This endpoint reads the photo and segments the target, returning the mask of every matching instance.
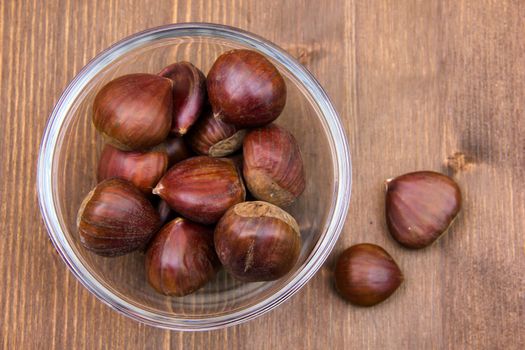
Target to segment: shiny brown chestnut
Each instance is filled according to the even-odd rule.
[[[113,177],[117,177],[131,182],[144,193],[149,194],[166,171],[168,163],[168,157],[165,149],[161,147],[144,152],[140,151],[122,151],[109,144],[107,144],[102,151],[98,167],[97,178],[99,182]]]
[[[206,78],[203,73],[192,64],[188,62],[183,61],[175,63],[164,68],[158,75],[171,79],[173,82],[173,117],[171,129],[172,134],[184,135],[195,122],[200,115],[206,96]]]
[[[217,58],[207,76],[207,86],[208,96],[215,115],[225,122],[242,128],[262,126],[271,122],[279,116],[284,108],[286,101],[286,85],[283,78],[275,66],[262,55],[254,51],[241,49],[226,52]]]
[[[281,127],[271,124],[264,127],[249,131],[244,139],[243,148],[243,174],[248,188],[255,198],[283,207],[291,204],[305,189],[305,177],[302,159],[298,145],[293,135]]]
[[[112,80],[99,91],[95,98],[93,108],[93,122],[97,130],[104,135],[109,143],[122,150],[145,150],[161,143],[167,136],[170,130],[173,101],[171,92],[172,86],[171,80],[156,75],[146,74],[129,74]]]
[[[190,294],[202,287],[215,276],[216,271],[220,265],[213,246],[213,228],[191,222],[182,218],[177,218],[164,226],[153,240],[146,254],[145,264],[147,280],[152,287],[160,293],[172,296],[182,296]]]
[[[385,203],[386,219],[389,230],[393,238],[402,245],[408,248],[416,249],[425,247],[431,244],[446,232],[460,210],[462,200],[460,188],[454,180],[447,176],[436,172],[428,171],[420,171],[403,175],[386,181],[386,198]]]
[[[356,305],[365,306],[373,306],[387,299],[400,286],[404,279],[403,274],[394,260],[384,249],[376,245],[366,243],[355,245],[346,249],[339,257],[336,263],[334,274],[336,291],[345,299]]]
[[[297,262],[301,247],[301,237],[299,227],[295,219],[289,214],[280,208],[272,204],[260,201],[239,203],[228,210],[220,220],[215,229],[214,234],[215,248],[221,262],[229,273],[237,279],[248,282],[276,280],[287,274]]]
[[[106,256],[119,256],[133,251],[143,247],[160,227],[159,215],[142,192],[128,181],[116,178],[112,178],[101,182],[86,196],[82,203],[77,216],[77,226],[81,244],[87,249],[99,255]]]
[[[245,200],[246,193],[243,182],[233,162],[227,159],[204,156],[199,156],[184,160],[174,165],[161,179],[153,191],[168,203],[176,212],[193,221],[204,224],[211,224],[217,222],[227,209],[236,204]]]
[[[183,137],[170,137],[164,143],[165,147],[168,157],[168,167],[170,167],[176,163],[183,160],[191,157],[194,155],[187,145]]]
[[[189,144],[194,151],[202,155],[208,155],[214,157],[223,157],[231,154],[241,148],[246,131],[235,126],[224,122],[214,117],[210,110],[203,114],[188,134],[187,139]]]

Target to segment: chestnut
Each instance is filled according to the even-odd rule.
[[[171,130],[173,134],[184,135],[195,122],[200,115],[206,96],[206,78],[203,73],[192,64],[188,62],[183,61],[175,63],[164,68],[158,75],[168,78],[173,81],[173,86],[172,90],[173,96],[173,116]]]
[[[207,76],[207,89],[209,100],[212,106],[214,114],[225,122],[242,128],[262,126],[271,122],[279,116],[284,108],[286,101],[286,85],[283,78],[275,66],[262,55],[252,50],[236,49],[224,53],[217,58]]]
[[[219,221],[214,232],[214,239],[216,251],[221,262],[229,273],[237,279],[248,282],[276,280],[287,274],[297,262],[301,247],[301,238],[299,226],[292,216],[280,208],[272,204],[260,201],[240,203],[230,208]]]
[[[255,198],[283,207],[291,204],[305,190],[305,177],[302,159],[298,144],[292,134],[275,124],[271,124],[264,127],[249,131],[244,139],[243,148],[243,175],[249,190]]]
[[[146,152],[136,151],[121,151],[107,143],[102,151],[98,167],[97,178],[99,182],[106,179],[114,177],[118,177],[129,181],[146,194],[150,194],[153,188],[164,174],[167,170],[168,158],[166,151],[161,147]]]
[[[408,248],[416,249],[425,247],[431,244],[446,232],[460,210],[462,200],[460,188],[454,180],[447,176],[436,172],[428,171],[420,171],[403,175],[386,181],[386,194],[385,207],[387,226],[393,238],[402,245]]]
[[[129,74],[108,82],[98,93],[95,98],[93,108],[93,122],[97,130],[104,135],[109,143],[122,150],[144,150],[159,144],[166,138],[170,130],[173,101],[171,92],[172,86],[171,80],[156,75],[146,74]]]
[[[197,122],[187,135],[189,144],[194,151],[202,155],[208,155],[214,157],[223,157],[233,153],[241,148],[246,131],[238,128],[233,125],[224,122],[214,117],[209,109]]]
[[[153,240],[146,253],[145,265],[147,280],[154,289],[160,293],[172,296],[183,296],[195,292],[214,277],[219,264],[213,245],[213,228],[191,222],[182,218],[177,218],[164,226]]]
[[[144,247],[151,237],[160,227],[159,215],[141,191],[128,181],[117,178],[101,181],[86,197],[82,203],[77,216],[77,226],[81,244],[87,249],[99,255],[106,256],[119,256]]]
[[[364,243],[352,246],[341,253],[337,261],[334,273],[335,283],[336,289],[341,296],[352,303],[361,306],[373,306],[387,299],[400,285],[403,281],[404,277],[398,266],[391,256],[382,248],[373,244]]]
[[[193,154],[187,145],[183,137],[170,137],[164,143],[165,147],[168,157],[168,167],[170,167],[176,163],[185,159],[190,158]]]
[[[204,224],[212,224],[217,222],[227,209],[236,204],[245,200],[246,193],[243,182],[233,162],[228,159],[199,156],[184,160],[174,165],[161,179],[153,191],[168,203],[176,212],[193,221]]]

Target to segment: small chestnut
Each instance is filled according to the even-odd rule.
[[[298,144],[292,134],[275,124],[270,125],[249,131],[244,139],[243,148],[243,174],[248,188],[255,198],[283,207],[291,204],[305,190],[305,178],[302,159]]]
[[[144,152],[140,151],[122,151],[107,143],[103,150],[99,161],[97,177],[99,182],[106,179],[114,177],[118,177],[129,181],[146,194],[151,194],[152,189],[167,170],[168,158],[166,151],[161,147]]]
[[[170,137],[164,143],[165,147],[168,157],[168,167],[170,167],[176,163],[185,159],[190,158],[193,154],[187,145],[183,137]]]
[[[194,151],[202,155],[208,155],[214,157],[223,157],[233,153],[241,148],[246,131],[238,128],[233,125],[224,122],[214,117],[210,109],[200,118],[188,134],[188,142]]]
[[[217,58],[207,76],[207,89],[209,98],[214,114],[225,122],[242,128],[262,126],[271,122],[279,116],[284,108],[286,101],[286,85],[283,78],[275,66],[261,54],[250,50],[238,49],[225,52]]]
[[[220,265],[213,246],[213,228],[191,222],[182,218],[176,218],[163,227],[153,240],[146,254],[145,264],[147,280],[154,289],[160,293],[172,296],[183,296],[194,292],[203,286],[215,276],[216,271]]]
[[[86,196],[82,203],[77,216],[77,226],[81,244],[87,249],[99,255],[106,256],[119,256],[144,247],[152,236],[160,227],[159,215],[142,192],[129,182],[118,178],[113,178],[101,182]]]
[[[200,115],[206,96],[206,78],[203,73],[192,64],[188,62],[183,61],[175,63],[164,68],[158,75],[168,78],[173,81],[173,117],[171,129],[172,134],[184,135],[195,122]]]
[[[280,208],[272,204],[260,201],[244,202],[231,207],[220,220],[215,228],[214,239],[216,251],[221,262],[229,273],[237,279],[248,282],[276,280],[287,274],[297,262],[301,247],[301,238],[299,226],[292,216]]]
[[[377,245],[364,243],[356,245],[346,249],[339,257],[336,263],[334,275],[336,289],[343,298],[354,304],[362,306],[373,306],[387,299],[400,285],[403,281],[403,275],[397,264],[385,250]]]
[[[408,248],[416,249],[425,247],[431,244],[446,232],[460,210],[462,200],[460,188],[454,180],[447,176],[436,172],[426,171],[420,171],[403,175],[386,181],[386,198],[385,203],[386,219],[389,230],[393,238],[402,245]]]
[[[193,221],[204,224],[216,223],[228,208],[245,200],[246,193],[243,182],[233,162],[228,159],[199,156],[184,160],[174,165],[161,179],[153,191],[168,203],[176,212]]]
[[[98,93],[95,98],[93,108],[93,122],[97,130],[104,135],[109,143],[122,150],[144,150],[159,144],[166,138],[170,130],[173,101],[171,92],[172,86],[171,80],[156,75],[146,74],[128,74],[115,79],[106,84]]]

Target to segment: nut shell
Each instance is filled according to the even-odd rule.
[[[129,182],[118,178],[113,178],[99,183],[85,198],[79,210],[77,218],[77,226],[81,244],[87,249],[99,255],[106,256],[119,256],[144,247],[152,236],[160,227],[159,215],[142,192]]]
[[[214,236],[216,250],[221,262],[229,273],[241,281],[264,281],[275,280],[287,274],[297,262],[301,247],[301,238],[298,224],[293,217],[278,207],[269,203],[258,201],[240,203],[229,209],[220,220],[215,229]]]
[[[99,182],[113,177],[117,177],[131,182],[144,193],[149,194],[166,171],[168,163],[168,159],[166,151],[162,148],[154,149],[146,152],[134,151],[122,151],[108,144],[107,144],[102,151],[98,167],[97,178]]]
[[[446,175],[429,171],[421,171],[406,174],[386,182],[386,198],[385,203],[386,219],[389,230],[393,238],[402,245],[408,248],[416,249],[425,247],[433,243],[446,231],[460,211],[462,199],[460,189],[456,182]]]
[[[181,218],[177,218],[164,226],[152,242],[146,254],[145,266],[147,279],[150,285],[160,293],[173,296],[183,296],[195,292],[214,277],[219,264],[213,245],[213,228],[197,224]]]
[[[194,151],[202,155],[208,155],[214,157],[223,157],[231,154],[241,148],[246,131],[238,128],[233,125],[224,122],[214,117],[210,110],[201,117],[194,126],[188,135],[188,143]]]
[[[195,122],[201,113],[205,101],[206,93],[206,78],[203,73],[192,64],[188,62],[182,61],[166,67],[158,74],[173,81],[173,117],[171,129],[172,134],[184,135]]]
[[[95,126],[106,138],[109,143],[122,150],[145,150],[161,143],[167,136],[170,130],[173,101],[171,90],[172,82],[168,79],[149,74],[129,74],[112,80],[99,91],[95,98],[93,108],[93,122]]]
[[[362,306],[373,306],[385,300],[400,286],[403,281],[403,274],[394,260],[384,249],[376,245],[364,243],[352,246],[344,251],[339,257],[337,261],[334,273],[335,281],[335,286],[339,294],[344,298],[354,304]]]
[[[153,193],[158,195],[168,203],[176,212],[193,221],[204,224],[216,223],[228,208],[245,200],[246,192],[241,178],[233,162],[229,159],[198,156],[180,162],[171,167],[159,182]]]
[[[292,134],[274,123],[264,127],[252,130],[246,135],[243,145],[243,174],[249,191],[256,198],[282,207],[290,205],[305,190],[305,177],[302,159],[298,144]]]
[[[283,78],[275,66],[261,54],[250,50],[231,50],[218,57],[208,74],[207,81],[207,88],[209,100],[213,108],[214,114],[225,122],[242,128],[262,126],[271,122],[279,116],[284,108],[286,101],[286,85]]]

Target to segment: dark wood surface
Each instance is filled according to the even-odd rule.
[[[74,1],[24,1],[0,0],[0,155],[0,347],[4,349],[132,349],[238,349],[525,349],[525,64],[525,2],[518,0],[366,1],[207,1]],[[50,111],[68,82],[97,53],[115,41],[140,30],[170,22],[205,21],[233,25],[261,35],[283,47],[301,60],[319,79],[339,110],[350,141],[354,169],[351,207],[344,231],[331,257],[314,278],[297,295],[276,310],[249,323],[219,331],[199,333],[170,332],[139,324],[110,310],[79,284],[53,249],[39,215],[36,194],[36,162],[39,143]],[[421,168],[452,174],[463,189],[464,209],[451,231],[433,246],[422,251],[407,251],[396,244],[387,234],[384,220],[382,182],[389,177]],[[331,268],[336,254],[349,245],[362,242],[379,243],[395,257],[405,274],[406,282],[387,302],[370,309],[351,307],[335,295],[331,285]]]

